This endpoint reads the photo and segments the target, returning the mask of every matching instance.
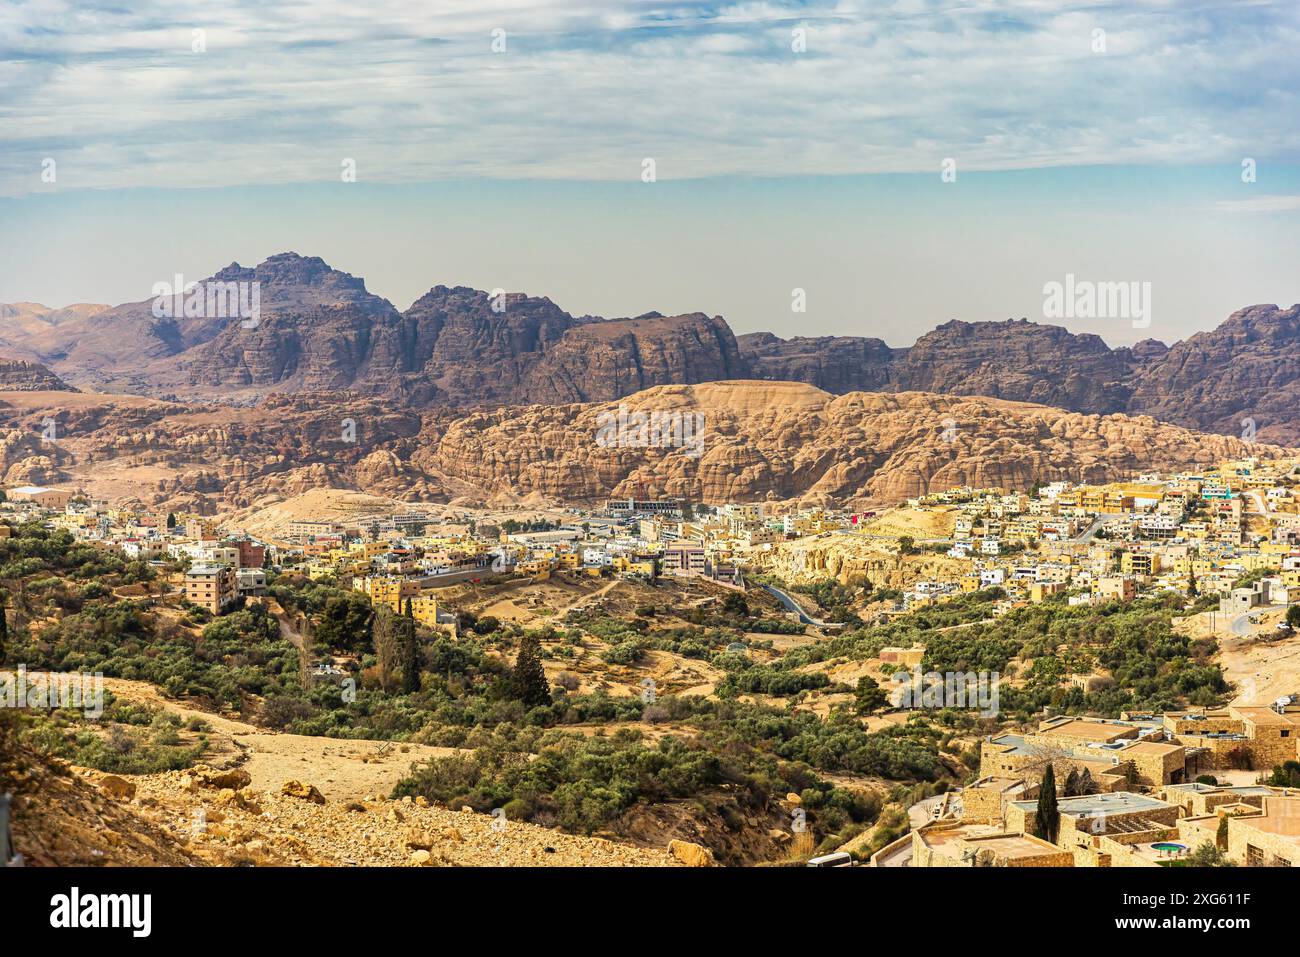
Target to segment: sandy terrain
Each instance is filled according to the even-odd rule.
[[[1245,705],[1266,705],[1285,695],[1300,693],[1300,635],[1282,641],[1262,642],[1237,638],[1222,640],[1219,661],[1226,678],[1237,686],[1238,694],[1233,703]]]
[[[341,489],[317,488],[282,501],[262,504],[223,516],[223,521],[230,526],[263,537],[273,537],[284,534],[290,523],[304,521],[333,521],[341,523],[355,522],[408,507],[394,499]],[[429,510],[436,507],[420,505],[421,510]]]
[[[206,763],[223,766],[238,765],[250,773],[255,790],[276,790],[287,780],[308,780],[330,800],[355,800],[371,795],[386,795],[407,772],[411,764],[456,753],[457,749],[432,747],[425,745],[293,735],[260,729],[236,719],[200,711],[162,697],[154,687],[144,682],[105,678],[105,687],[120,697],[152,705],[185,718],[200,717],[212,727],[212,750],[203,759]]]
[[[1194,637],[1215,637],[1220,644],[1217,658],[1227,679],[1238,687],[1234,704],[1269,704],[1281,696],[1300,693],[1300,634],[1278,641],[1259,640],[1259,636],[1271,636],[1283,616],[1283,610],[1259,611],[1259,624],[1245,623],[1245,636],[1233,634],[1233,626],[1241,617],[1208,612],[1175,620],[1174,625],[1178,632]]]
[[[959,510],[955,506],[941,509],[925,510],[904,508],[892,509],[865,522],[862,530],[863,534],[896,537],[907,535],[918,541],[925,539],[948,538],[952,536]]]

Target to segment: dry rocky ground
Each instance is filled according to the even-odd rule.
[[[696,849],[680,844],[672,851],[643,849],[483,815],[426,805],[422,799],[389,800],[375,795],[359,801],[328,801],[310,784],[290,779],[276,789],[260,790],[250,785],[248,773],[238,769],[221,771],[200,765],[191,770],[125,778],[88,770],[45,767],[27,773],[15,807],[15,844],[30,864],[41,866],[238,865],[273,866],[672,866],[704,856]]]

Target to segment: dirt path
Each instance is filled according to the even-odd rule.
[[[587,602],[596,600],[606,595],[615,587],[623,583],[621,579],[615,579],[606,585],[591,593],[581,597],[565,606],[557,609],[555,613],[556,618],[561,619],[570,611],[582,605]]]
[[[1236,685],[1238,693],[1233,703],[1241,705],[1268,705],[1280,697],[1300,691],[1300,635],[1285,640],[1274,642],[1261,642],[1239,639],[1225,643],[1218,658],[1225,678]]]
[[[278,622],[281,637],[287,641],[300,651],[302,650],[303,639],[301,633],[291,624],[289,615],[275,599],[267,598],[266,603],[267,610]]]

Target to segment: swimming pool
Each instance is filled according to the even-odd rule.
[[[1170,842],[1160,842],[1151,844],[1152,849],[1158,851],[1174,853],[1179,853],[1186,852],[1188,849],[1186,845]]]

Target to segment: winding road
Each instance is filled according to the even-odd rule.
[[[795,599],[784,591],[771,585],[766,584],[762,587],[779,600],[785,608],[797,614],[801,623],[824,629],[837,630],[844,628],[844,623],[823,622],[808,615]]]

